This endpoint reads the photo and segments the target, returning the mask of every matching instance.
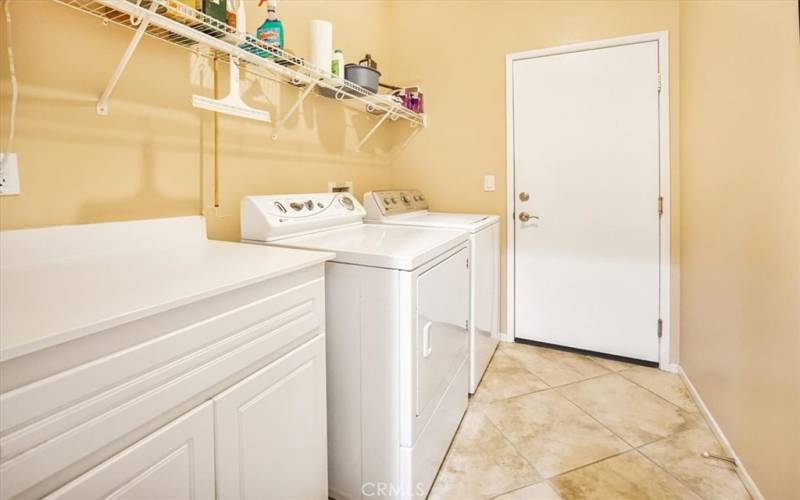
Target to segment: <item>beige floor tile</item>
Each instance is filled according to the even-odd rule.
[[[487,498],[539,481],[541,478],[526,460],[519,454],[502,434],[480,410],[469,409],[454,440],[429,496],[430,500],[478,499]]]
[[[576,404],[634,447],[642,445],[701,424],[703,419],[698,414],[686,411],[617,374],[611,374],[559,388],[558,392]]]
[[[546,482],[542,482],[529,486],[495,497],[495,500],[561,500],[561,498],[555,490]]]
[[[471,399],[471,403],[482,404],[513,397],[549,388],[549,386],[523,367],[521,363],[504,350],[498,350],[491,361],[475,394]]]
[[[703,458],[701,454],[705,451],[720,455],[725,454],[715,437],[708,428],[693,428],[640,448],[641,452],[681,481],[706,500],[744,500],[750,497],[732,466],[723,461]]]
[[[550,386],[557,386],[567,384],[608,373],[609,371],[586,356],[562,351],[517,343],[504,345],[503,350],[516,359],[528,370],[537,376]]]
[[[672,499],[681,500],[700,499],[692,491],[636,451],[632,451],[602,461],[557,477],[550,481],[554,488],[564,500],[639,500],[652,499],[667,500]]]
[[[553,391],[544,391],[493,403],[485,407],[484,411],[491,420],[543,477],[550,477],[627,450],[629,446],[574,405]]]
[[[622,376],[655,393],[676,405],[686,410],[696,412],[698,410],[689,392],[678,375],[654,368],[640,367],[636,367],[619,372]]]
[[[608,370],[613,371],[619,371],[628,369],[636,367],[637,365],[625,362],[613,360],[608,359],[595,356],[588,356],[592,361],[602,366]]]

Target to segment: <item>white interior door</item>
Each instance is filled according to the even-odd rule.
[[[514,191],[515,285],[515,335],[520,338],[651,361],[659,360],[658,320],[659,316],[659,134],[658,41],[638,43],[513,61],[513,111]],[[525,214],[533,216],[524,222]]]

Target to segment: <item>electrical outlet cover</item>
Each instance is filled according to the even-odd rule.
[[[16,153],[0,153],[0,195],[16,195],[20,194],[20,188],[18,166]]]
[[[353,193],[353,181],[332,181],[328,183],[328,192],[346,192]]]

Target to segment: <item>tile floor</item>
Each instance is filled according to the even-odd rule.
[[[458,500],[495,498],[499,500],[604,499],[715,499],[734,500],[751,498],[729,464],[700,456],[704,450],[719,454],[724,453],[677,375],[620,362],[520,344],[501,343],[466,413],[429,496],[430,500]]]

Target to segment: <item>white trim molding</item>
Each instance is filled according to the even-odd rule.
[[[735,469],[738,475],[748,492],[754,500],[765,500],[765,498],[748,472],[744,464],[736,453],[731,444],[716,421],[689,378],[681,366],[676,365],[678,374],[685,385],[698,408],[708,424],[712,432],[720,443],[726,455],[735,459],[736,463]]]
[[[501,342],[514,342],[514,337],[505,332],[500,332],[498,336],[498,340]]]
[[[506,195],[507,247],[506,254],[507,290],[506,299],[507,315],[506,338],[512,341],[515,337],[515,237],[514,200],[515,188],[513,96],[513,62],[539,57],[654,41],[658,42],[659,71],[661,78],[661,91],[659,95],[659,129],[660,195],[663,199],[663,214],[660,221],[660,297],[659,301],[660,317],[662,321],[662,335],[659,348],[659,365],[662,370],[673,371],[671,349],[670,292],[671,288],[670,273],[671,264],[670,245],[670,174],[669,65],[668,32],[663,31],[602,40],[594,41],[508,54],[506,58],[506,130],[507,190]]]

